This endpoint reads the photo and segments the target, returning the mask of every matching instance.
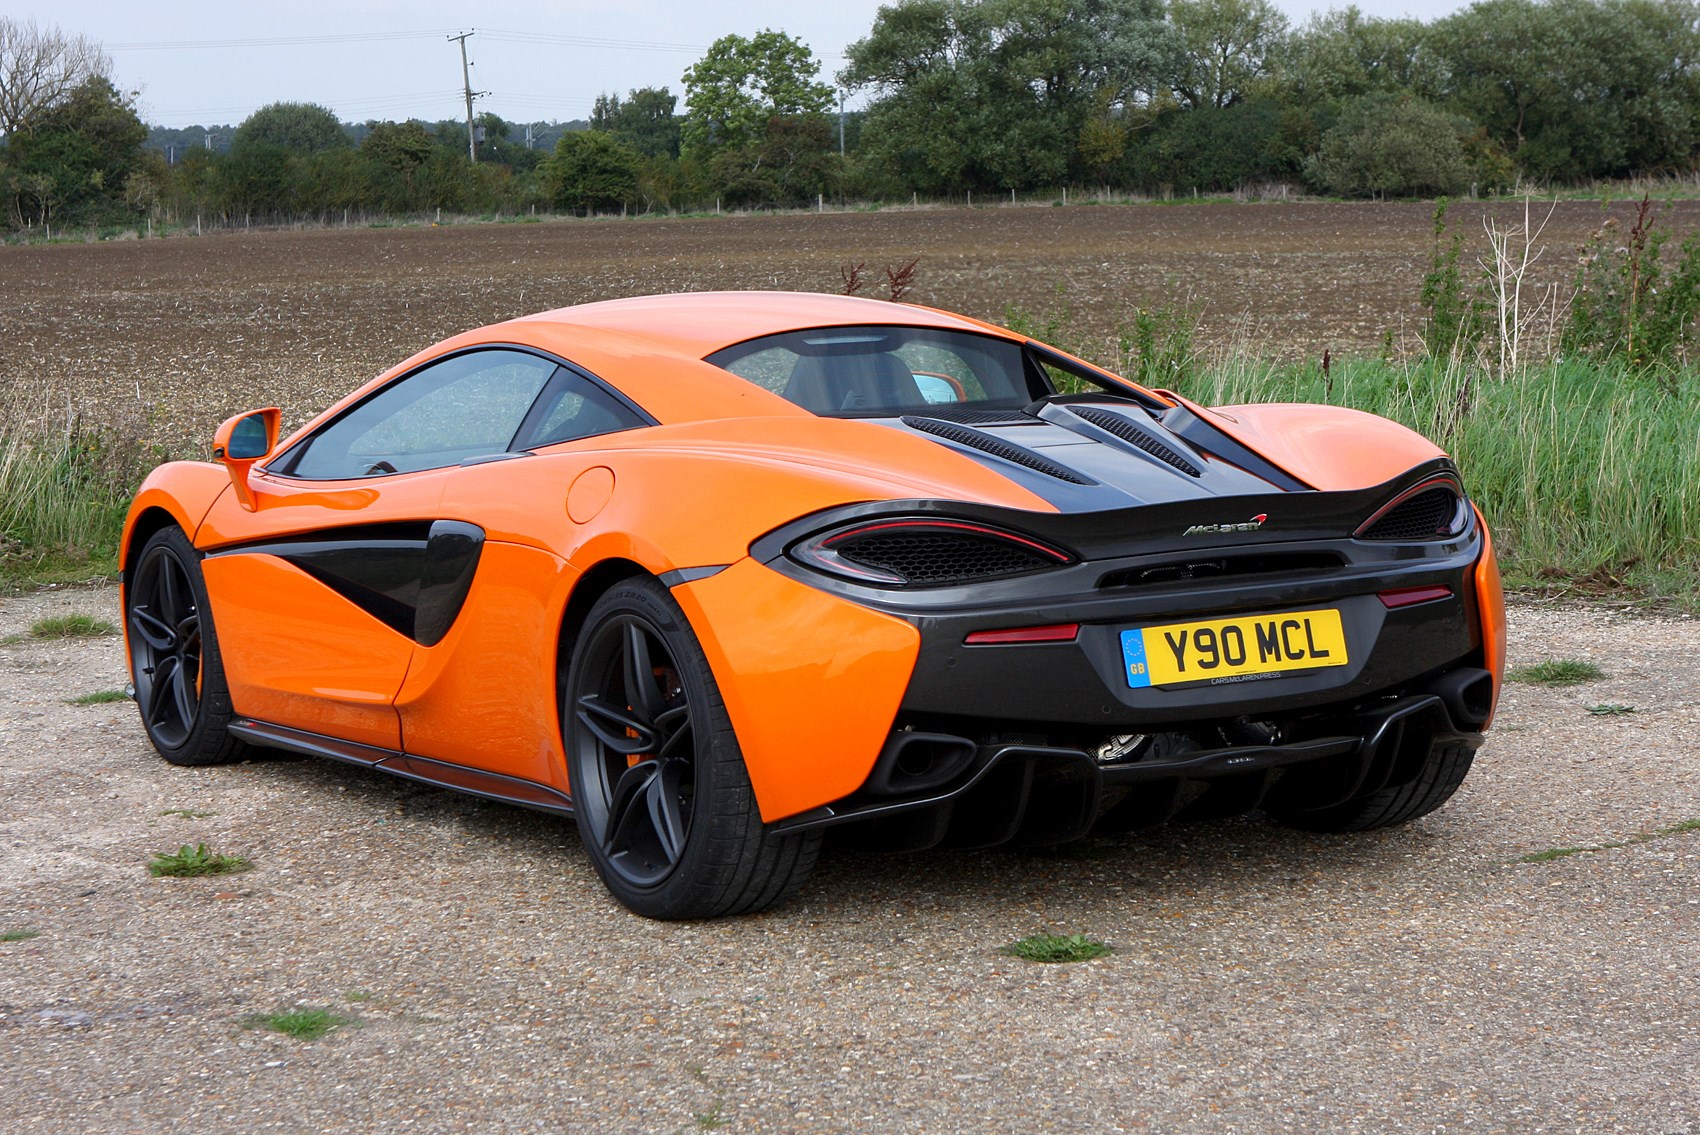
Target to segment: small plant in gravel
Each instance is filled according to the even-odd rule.
[[[18,929],[0,932],[0,943],[8,943],[30,940],[40,936],[40,932],[29,929]]]
[[[1700,818],[1694,818],[1646,832],[1638,833],[1624,840],[1585,846],[1551,848],[1521,856],[1519,861],[1526,863],[1543,863],[1579,854],[1588,854],[1627,847],[1677,835],[1700,831]]]
[[[156,853],[148,867],[149,873],[155,876],[191,877],[233,874],[251,869],[252,863],[243,856],[229,855],[212,851],[203,843],[192,847],[184,844],[175,854]]]
[[[1045,963],[1063,963],[1087,961],[1113,953],[1112,948],[1106,944],[1080,934],[1064,935],[1041,933],[1026,937],[1003,947],[1002,952],[1010,956],[1029,961]]]
[[[1603,703],[1589,708],[1587,712],[1591,715],[1598,716],[1620,716],[1633,714],[1637,712],[1634,706],[1612,703]]]
[[[724,1102],[717,1099],[708,1112],[698,1113],[695,1117],[697,1125],[701,1130],[714,1130],[730,1125],[731,1119],[723,1114]]]
[[[181,808],[165,809],[158,813],[162,816],[172,816],[190,819],[199,819],[215,816],[217,812]]]
[[[1538,685],[1559,686],[1574,685],[1603,678],[1605,672],[1594,663],[1578,660],[1548,660],[1515,668],[1506,675],[1512,681]]]
[[[245,1023],[250,1027],[262,1028],[281,1033],[299,1040],[307,1041],[320,1039],[335,1029],[351,1023],[349,1019],[337,1015],[326,1009],[299,1008],[270,1014],[257,1014],[248,1018]]]
[[[114,689],[91,692],[66,699],[66,704],[79,707],[115,703],[127,700],[127,695],[123,690]]]
[[[36,639],[58,639],[78,637],[93,637],[117,634],[118,628],[112,622],[83,614],[46,617],[36,621],[30,628],[29,637]]]

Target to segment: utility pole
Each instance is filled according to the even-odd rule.
[[[845,157],[845,93],[841,87],[838,92],[839,112],[838,119],[839,148],[841,158]]]
[[[469,32],[445,38],[459,42],[463,66],[463,88],[465,96],[466,118],[468,134],[469,158],[474,164],[477,160],[477,148],[473,112],[473,100],[475,95],[470,86],[470,74],[465,42],[474,32]]]

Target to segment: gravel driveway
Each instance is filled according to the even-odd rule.
[[[1,1132],[871,1132],[1619,1132],[1654,1135],[1700,1132],[1700,832],[1654,834],[1700,816],[1700,621],[1579,606],[1521,605],[1512,610],[1512,659],[1592,658],[1606,678],[1564,690],[1512,685],[1476,770],[1449,807],[1406,828],[1354,837],[1300,835],[1252,819],[1174,827],[1042,853],[883,855],[830,847],[801,898],[769,915],[709,924],[653,924],[622,913],[599,887],[570,824],[325,762],[277,756],[223,769],[172,769],[152,755],[129,703],[71,707],[63,699],[124,684],[117,638],[0,644],[0,936],[0,1064]],[[85,612],[116,619],[116,590],[107,585],[0,600],[0,637],[51,613]],[[145,870],[152,853],[197,843],[253,858],[253,872],[220,878],[154,879]],[[1110,957],[1070,966],[1018,962],[997,948],[1034,931],[1089,934],[1116,948]],[[328,1007],[350,1023],[310,1043],[244,1024],[250,1017],[299,1006]],[[1531,852],[1622,845],[1528,863]]]

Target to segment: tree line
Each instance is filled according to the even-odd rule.
[[[1267,0],[899,0],[884,7],[829,86],[809,46],[779,31],[724,36],[681,75],[681,93],[655,86],[599,96],[590,119],[521,141],[514,125],[484,114],[477,161],[468,154],[464,122],[340,122],[326,107],[274,103],[230,131],[228,148],[151,148],[131,98],[114,87],[98,44],[0,17],[0,182],[6,226],[136,223],[141,217],[251,219],[379,213],[635,212],[798,205],[817,201],[1046,191],[1069,185],[1159,195],[1230,191],[1272,182],[1343,197],[1426,196],[1694,172],[1700,148],[1700,0],[1483,0],[1437,21],[1374,18],[1347,6],[1293,25]],[[841,112],[845,94],[861,109]]]

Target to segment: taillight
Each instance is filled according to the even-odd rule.
[[[1076,559],[1067,552],[1027,536],[986,525],[964,521],[900,518],[864,521],[800,541],[788,550],[792,558],[805,565],[850,580],[886,587],[941,587],[1012,577],[1071,564]]]
[[[1417,485],[1407,490],[1379,509],[1353,533],[1356,538],[1366,540],[1405,542],[1422,542],[1453,538],[1463,533],[1469,525],[1471,510],[1459,484],[1450,477],[1441,477]]]

